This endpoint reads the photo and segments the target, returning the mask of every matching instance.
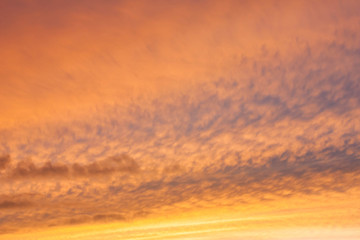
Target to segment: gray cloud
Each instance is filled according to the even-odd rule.
[[[7,200],[3,201],[0,201],[0,209],[9,209],[20,208],[29,207],[33,204],[31,202],[27,201],[18,201]]]
[[[98,214],[94,216],[93,215],[93,220],[96,221],[103,221],[101,222],[108,221],[114,221],[125,220],[125,217],[123,215],[119,214]]]
[[[85,177],[105,175],[116,173],[135,173],[139,171],[139,167],[136,161],[132,158],[125,154],[121,154],[123,155],[113,156],[101,161],[85,164],[80,164],[76,163],[72,164],[61,164],[59,163],[55,164],[48,161],[43,164],[39,166],[35,165],[31,160],[27,160],[18,162],[14,168],[10,168],[7,172],[10,179],[37,178],[68,178]]]
[[[1,156],[0,157],[0,170],[2,170],[6,168],[10,163],[11,159],[10,160],[10,155],[3,155]]]

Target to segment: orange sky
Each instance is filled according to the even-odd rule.
[[[360,3],[354,0],[280,1],[138,1],[2,0],[0,7],[0,239],[195,239],[200,240],[271,239],[275,240],[306,239],[360,239]]]

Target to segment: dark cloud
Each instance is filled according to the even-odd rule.
[[[119,214],[98,214],[94,216],[93,215],[93,220],[96,221],[102,221],[102,222],[106,221],[125,220],[125,217],[123,215]]]
[[[0,209],[7,209],[20,208],[29,207],[33,204],[31,202],[25,201],[18,201],[7,200],[3,201],[0,201]]]
[[[52,225],[50,226],[69,225],[76,225],[85,223],[96,222],[106,222],[123,221],[127,219],[122,215],[117,213],[107,214],[109,213],[103,213],[105,214],[86,215],[82,215],[69,218],[66,219],[62,221],[53,221]]]
[[[104,160],[87,164],[64,164],[47,162],[39,166],[35,165],[31,160],[27,160],[18,162],[14,168],[8,170],[8,177],[11,179],[34,178],[69,178],[97,176],[111,174],[118,172],[127,173],[135,173],[139,171],[139,167],[136,161],[132,158],[125,154],[116,156],[110,157]]]
[[[116,156],[115,156],[108,158],[104,161],[96,162],[85,165],[74,164],[72,167],[72,171],[75,176],[86,175],[92,176],[93,175],[110,174],[116,172],[123,172],[134,173],[138,171],[139,171],[139,167],[136,161],[132,158],[125,154],[122,155]]]
[[[0,157],[0,170],[2,170],[6,168],[10,163],[11,159],[10,160],[10,155],[3,155],[1,156]]]
[[[163,168],[163,174],[167,174],[178,173],[182,171],[184,171],[184,170],[181,166],[180,164],[173,164],[168,166],[167,166]]]
[[[69,170],[67,166],[62,164],[54,164],[50,162],[46,162],[41,166],[37,166],[30,160],[25,160],[27,161],[22,161],[18,162],[16,166],[12,169],[10,171],[10,177],[13,178],[23,178],[44,177],[60,177],[67,176],[69,172]]]

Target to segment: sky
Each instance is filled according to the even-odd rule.
[[[0,0],[0,239],[12,240],[113,239],[136,240],[168,239],[205,240],[360,240],[360,4],[358,0],[259,0],[255,1],[127,0],[50,0]]]

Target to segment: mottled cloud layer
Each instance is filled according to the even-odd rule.
[[[58,226],[133,221],[167,216],[175,218],[184,213],[230,208],[240,210],[232,214],[258,214],[262,211],[280,212],[289,207],[294,213],[294,221],[307,221],[295,217],[306,207],[324,204],[323,220],[316,219],[318,225],[360,226],[359,204],[352,201],[359,196],[360,177],[360,4],[356,1],[265,1],[261,2],[235,1],[206,1],[144,2],[54,1],[45,3],[41,1],[2,1],[1,7],[0,43],[5,47],[1,49],[0,72],[0,233],[8,233],[5,238],[20,231]],[[303,207],[289,204],[307,198]]]

